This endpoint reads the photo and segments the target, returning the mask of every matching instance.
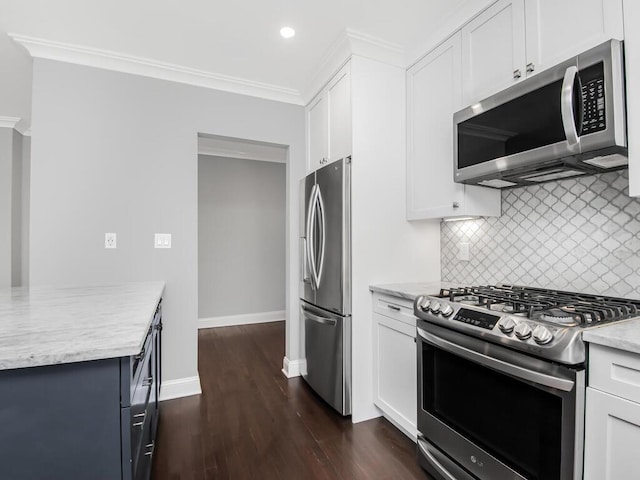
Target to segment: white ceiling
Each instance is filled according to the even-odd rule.
[[[454,26],[471,11],[481,9],[489,0],[230,0],[224,2],[213,0],[0,0],[0,33],[13,33],[74,45],[110,51],[213,73],[301,92],[308,88],[323,59],[334,42],[348,29],[395,44],[405,50],[407,63],[447,25]],[[297,32],[294,38],[287,40],[280,37],[279,30],[284,25],[292,26]]]

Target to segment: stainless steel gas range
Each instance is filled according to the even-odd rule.
[[[414,312],[418,319],[418,456],[421,466],[437,479],[456,480],[500,480],[505,479],[576,480],[582,478],[584,423],[585,374],[587,354],[581,333],[586,329],[640,316],[640,301],[509,285],[443,289],[438,296],[419,296],[414,303]]]

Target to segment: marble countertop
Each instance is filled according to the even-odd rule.
[[[0,370],[77,362],[134,355],[140,352],[157,305],[164,291],[164,282],[142,282],[114,285],[96,286],[42,287],[27,287],[0,289]]]
[[[634,319],[630,320],[587,330],[583,334],[583,339],[588,342],[640,354],[640,319]]]
[[[417,296],[426,294],[431,295],[439,294],[441,288],[451,288],[460,286],[460,283],[436,282],[415,282],[413,283],[383,284],[384,285],[370,285],[369,289],[373,292],[377,292],[386,294],[411,300],[413,301]]]

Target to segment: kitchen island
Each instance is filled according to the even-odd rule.
[[[41,478],[149,479],[158,414],[158,400],[160,384],[161,300],[165,285],[161,281],[104,286],[76,287],[37,287],[0,290],[0,477],[15,480]]]

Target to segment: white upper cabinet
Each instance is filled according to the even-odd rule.
[[[407,71],[407,219],[411,220],[473,215],[478,216],[500,216],[500,192],[492,189],[455,183],[453,179],[453,113],[462,107],[462,79],[460,53],[460,33],[458,32]]]
[[[307,144],[308,148],[307,163],[309,171],[314,170],[320,166],[328,156],[328,122],[327,99],[324,95],[319,95],[307,106],[307,126],[308,140]]]
[[[346,65],[332,80],[329,84],[327,89],[328,95],[328,127],[329,131],[328,144],[328,157],[330,162],[350,155],[352,150],[351,145],[352,128],[351,127],[351,102],[349,65]]]
[[[524,0],[500,0],[472,20],[461,29],[462,51],[463,98],[465,106],[514,84],[525,75],[526,56],[524,30],[525,26],[524,9]]]
[[[342,158],[351,154],[351,139],[352,133],[351,120],[350,69],[348,63],[331,79],[327,85],[308,105],[306,109],[307,127],[307,170],[310,172],[329,162]]]
[[[623,39],[623,19],[622,0],[500,0],[472,20],[462,28],[463,88],[463,102],[466,106],[493,94],[527,77],[567,59],[611,38]]]
[[[535,73],[552,66],[612,38],[623,40],[623,15],[622,0],[525,0],[527,68]]]

